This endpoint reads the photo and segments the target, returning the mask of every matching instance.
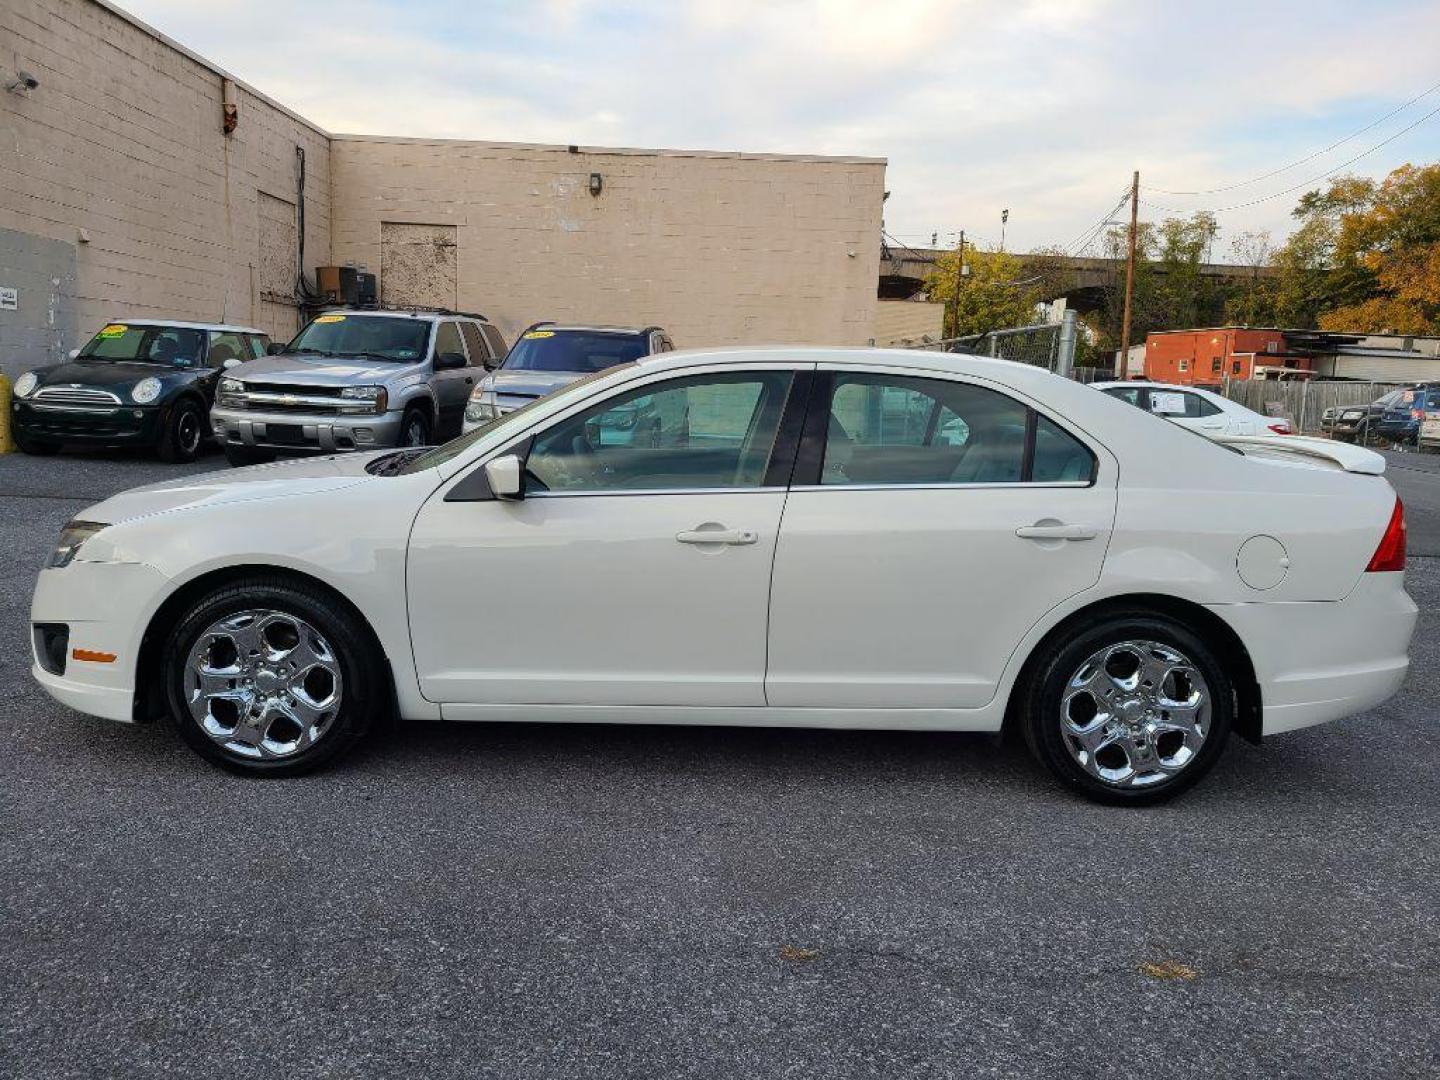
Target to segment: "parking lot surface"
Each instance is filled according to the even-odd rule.
[[[1410,589],[1423,612],[1402,694],[1366,716],[1249,746],[1236,740],[1201,788],[1165,807],[1130,811],[1090,805],[1059,791],[1020,748],[960,735],[603,726],[403,725],[324,774],[292,781],[246,781],[212,769],[157,727],[129,728],[84,718],[53,703],[30,681],[26,615],[35,572],[65,520],[109,492],[187,471],[146,460],[0,458],[0,884],[0,1076],[719,1077],[1434,1076],[1440,1068],[1440,732],[1437,724],[1440,468],[1415,455],[1393,455],[1390,476],[1410,507]],[[476,640],[504,630],[476,613]],[[224,467],[213,454],[188,470]]]

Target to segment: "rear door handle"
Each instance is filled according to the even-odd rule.
[[[1060,540],[1081,541],[1093,539],[1098,535],[1098,530],[1093,527],[1060,523],[1038,524],[1017,528],[1016,537],[1039,540]]]
[[[755,544],[758,540],[758,535],[755,531],[730,529],[694,529],[676,533],[676,540],[681,543],[690,544],[719,544],[737,546]]]

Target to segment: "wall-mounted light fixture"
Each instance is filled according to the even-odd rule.
[[[603,189],[603,179],[602,174],[596,172],[590,174],[588,189],[591,195],[598,197],[601,193]]]
[[[31,73],[22,70],[17,73],[16,79],[7,85],[7,90],[17,94],[24,95],[39,87],[39,80]]]

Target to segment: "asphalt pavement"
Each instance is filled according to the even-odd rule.
[[[109,492],[179,472],[145,459],[0,457],[0,864],[0,1077],[1134,1077],[1434,1077],[1440,1070],[1440,736],[1437,732],[1440,472],[1412,457],[1390,470],[1411,511],[1410,590],[1424,611],[1405,690],[1371,714],[1250,746],[1236,740],[1202,787],[1167,806],[1137,811],[1097,807],[1060,792],[1020,748],[965,735],[596,726],[410,725],[376,739],[328,773],[291,781],[249,782],[212,769],[157,727],[130,728],[85,718],[53,703],[30,681],[26,618],[34,574],[64,520]],[[215,455],[191,469],[224,467]]]

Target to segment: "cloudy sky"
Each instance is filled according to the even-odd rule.
[[[952,241],[959,227],[984,244],[999,241],[1001,208],[1010,208],[1007,248],[1074,244],[1115,205],[1136,167],[1142,172],[1142,217],[1263,201],[1223,212],[1219,258],[1239,230],[1266,227],[1282,239],[1299,189],[1440,107],[1440,89],[1332,150],[1263,180],[1206,195],[1166,194],[1236,185],[1320,151],[1397,109],[1440,81],[1440,4],[1433,0],[637,0],[533,0],[522,4],[432,0],[120,0],[140,17],[331,131],[559,143],[870,155],[888,158],[886,226],[904,242]],[[1404,161],[1440,161],[1439,114],[1351,165],[1348,170],[1378,176]]]

